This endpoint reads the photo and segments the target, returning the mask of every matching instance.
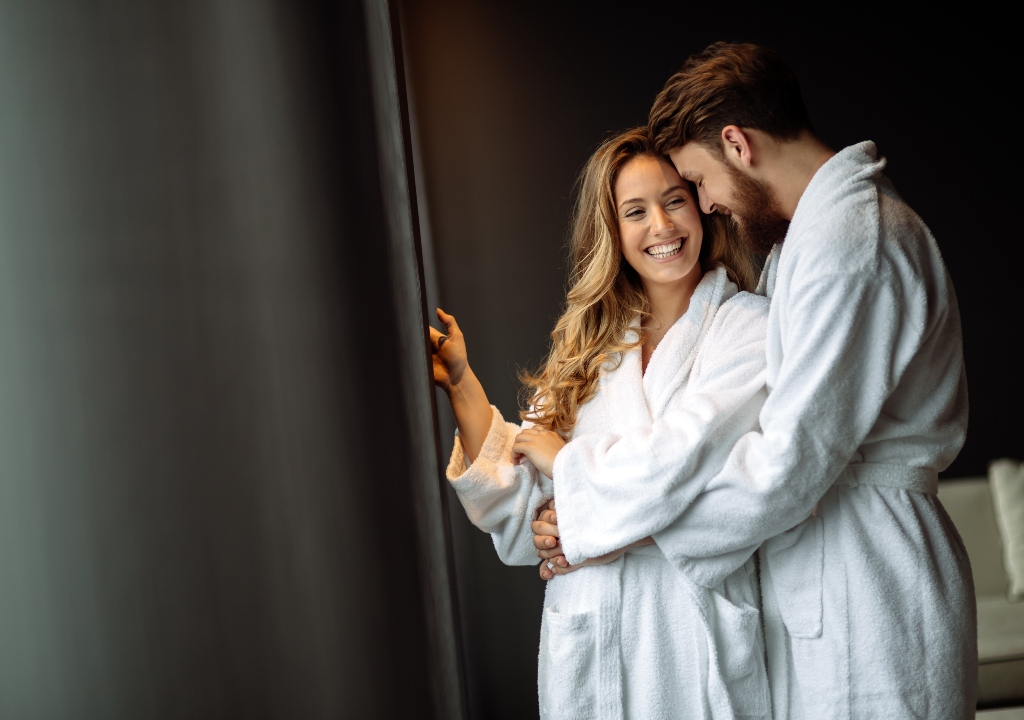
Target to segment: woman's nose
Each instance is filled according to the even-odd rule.
[[[668,215],[663,209],[659,208],[653,213],[652,222],[652,230],[655,235],[674,230],[674,224]]]

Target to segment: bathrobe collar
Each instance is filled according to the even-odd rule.
[[[695,289],[686,312],[670,328],[653,353],[645,374],[642,369],[642,349],[637,347],[623,354],[619,366],[606,377],[606,392],[611,395],[622,427],[627,428],[649,424],[663,413],[669,402],[687,381],[702,341],[712,323],[718,307],[736,292],[736,286],[728,280],[726,271],[719,267],[708,271]],[[630,330],[633,340],[640,321],[639,316]]]
[[[797,204],[786,238],[786,243],[800,239],[804,225],[820,217],[822,208],[838,205],[841,198],[859,186],[874,189],[874,184],[864,185],[863,181],[876,179],[882,172],[886,165],[886,158],[878,159],[876,144],[871,141],[865,141],[843,149],[823,164],[814,175]]]
[[[804,226],[820,216],[821,209],[830,205],[836,205],[842,197],[863,181],[874,179],[881,174],[886,165],[886,158],[878,159],[876,145],[871,141],[865,141],[843,149],[823,164],[814,175],[798,202],[784,243],[776,243],[767,257],[755,293],[766,296],[770,300],[773,295],[781,257],[784,249],[799,243]],[[863,186],[871,192],[874,186]]]

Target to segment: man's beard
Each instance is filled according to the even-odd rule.
[[[790,222],[782,216],[781,208],[773,191],[765,182],[752,178],[727,163],[725,164],[734,184],[733,190],[735,201],[733,205],[726,208],[730,213],[738,237],[757,255],[766,256],[776,244],[784,241]]]

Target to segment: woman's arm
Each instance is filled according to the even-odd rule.
[[[437,316],[445,326],[447,334],[443,334],[431,326],[430,337],[434,382],[445,391],[449,399],[457,424],[462,444],[467,459],[471,464],[479,454],[491,424],[492,411],[484,389],[468,364],[468,356],[464,337],[454,317],[437,308]]]
[[[459,429],[446,475],[473,525],[491,535],[498,555],[503,562],[513,565],[536,564],[530,525],[536,510],[551,497],[550,481],[540,476],[531,463],[519,463],[511,446],[522,427],[504,421],[497,409],[490,406],[481,384],[469,367],[464,337],[453,317],[438,309],[438,316],[449,334],[443,335],[432,327],[430,333],[434,381],[448,395]]]

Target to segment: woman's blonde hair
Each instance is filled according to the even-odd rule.
[[[628,331],[635,317],[648,318],[651,308],[639,276],[623,257],[613,188],[620,170],[635,157],[665,158],[657,153],[646,127],[629,130],[605,141],[591,157],[580,176],[577,200],[571,226],[570,251],[571,266],[565,308],[553,331],[550,351],[539,373],[520,372],[525,407],[519,416],[568,438],[576,424],[579,408],[596,394],[601,368],[608,362],[612,368],[621,360],[621,353],[643,344],[646,338],[641,327],[631,340]],[[699,261],[704,272],[721,265],[741,290],[752,290],[758,279],[758,265],[753,255],[733,234],[730,221],[720,215],[701,215],[703,238]],[[691,195],[695,202],[698,194],[690,185]]]

